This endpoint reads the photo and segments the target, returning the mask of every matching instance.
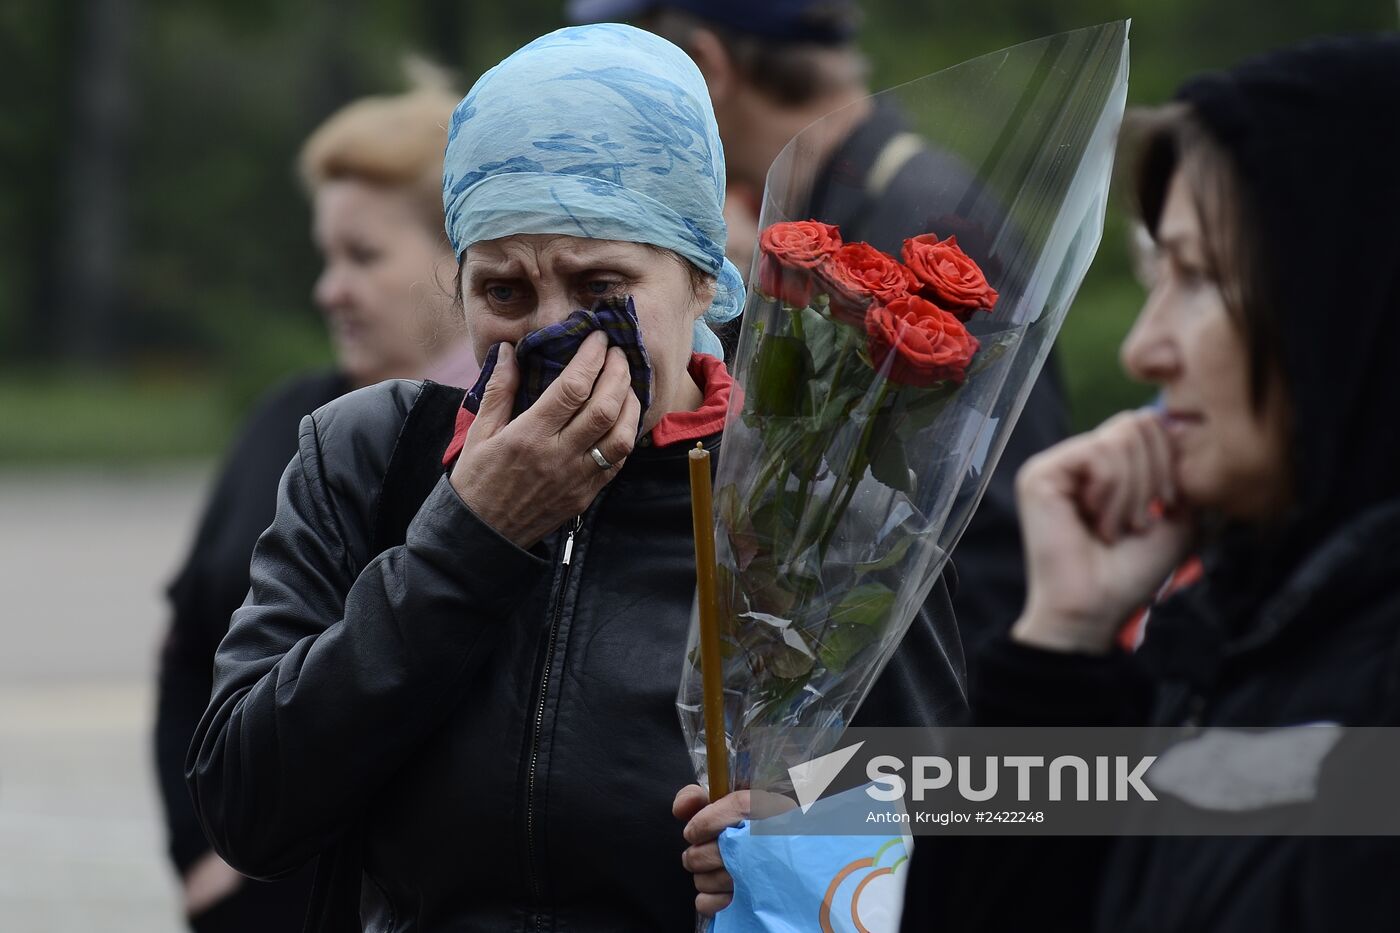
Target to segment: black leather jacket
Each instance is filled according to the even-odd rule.
[[[282,479],[276,518],[253,554],[251,592],[218,652],[213,697],[192,745],[187,774],[197,809],[216,850],[236,868],[257,877],[292,871],[358,827],[366,844],[360,914],[367,930],[692,931],[694,888],[679,859],[685,844],[669,810],[676,790],[694,779],[674,705],[695,585],[685,444],[638,449],[579,522],[565,563],[564,530],[528,552],[515,547],[474,516],[443,476],[413,519],[403,545],[370,554],[380,481],[418,386],[400,381],[360,390],[330,404],[301,423],[299,452]],[[865,724],[901,725],[946,720],[964,708],[963,654],[942,580],[858,717]]]

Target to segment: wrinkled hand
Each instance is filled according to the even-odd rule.
[[[682,854],[682,865],[694,875],[694,883],[698,893],[695,901],[696,911],[705,916],[712,916],[732,903],[734,889],[733,880],[725,869],[717,840],[723,830],[748,818],[750,810],[750,792],[746,790],[733,792],[711,805],[706,789],[697,784],[690,784],[680,790],[673,804],[673,816],[687,823],[682,833],[689,846]]]
[[[466,505],[480,518],[519,547],[528,548],[572,518],[584,512],[634,449],[641,411],[640,402],[632,390],[628,362],[621,349],[608,347],[606,335],[596,332],[587,337],[573,359],[533,406],[511,421],[519,377],[513,346],[503,344],[478,413],[467,433],[464,449],[451,473],[450,482]],[[588,452],[596,446],[613,468],[602,470]]]
[[[1145,411],[1115,415],[1096,430],[1067,440],[1028,460],[1016,477],[1016,494],[1027,563],[1028,593],[1025,611],[1012,630],[1013,639],[1049,649],[1103,653],[1111,647],[1118,628],[1136,608],[1148,602],[1166,577],[1186,555],[1192,539],[1192,516],[1178,506],[1169,436],[1156,415]]]

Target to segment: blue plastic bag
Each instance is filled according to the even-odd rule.
[[[800,835],[802,823],[834,818],[844,808],[863,815],[888,806],[890,814],[905,814],[902,801],[876,805],[861,787],[816,802],[806,814],[798,809],[764,820],[760,833],[747,821],[724,831],[719,838],[720,853],[735,885],[733,903],[714,917],[710,933],[857,933],[897,933],[913,839],[907,835]]]

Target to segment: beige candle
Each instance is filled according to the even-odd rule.
[[[728,766],[723,698],[723,677],[717,614],[716,567],[710,464],[709,454],[700,442],[689,453],[689,462],[697,577],[701,666],[710,801],[715,801],[728,794]]]

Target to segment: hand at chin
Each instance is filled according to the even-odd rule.
[[[1013,638],[1052,649],[1095,652],[1108,651],[1118,629],[1136,609],[1149,602],[1173,569],[1186,557],[1194,535],[1194,515],[1179,498],[1170,442],[1157,415],[1136,411],[1115,417],[1093,432],[1070,439],[1028,461],[1017,478],[1018,507],[1027,557],[1028,595],[1027,608],[1013,630]]]

